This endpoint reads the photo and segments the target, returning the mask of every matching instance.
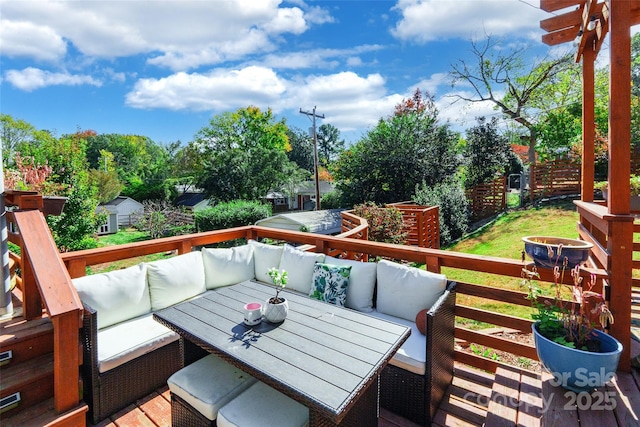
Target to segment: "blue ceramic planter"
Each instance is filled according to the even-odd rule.
[[[601,352],[591,352],[570,348],[551,341],[540,334],[537,329],[537,322],[532,327],[537,354],[544,367],[554,375],[554,384],[575,392],[587,392],[602,386],[609,381],[614,378],[623,347],[619,341],[603,332],[596,330],[597,338],[601,343]]]
[[[575,266],[584,262],[588,259],[589,253],[593,245],[588,242],[576,239],[552,237],[550,236],[529,236],[521,238],[525,244],[525,251],[538,267],[553,268],[556,264],[558,257],[558,248],[562,243],[562,250],[557,265],[561,268],[565,256],[568,260],[567,271],[575,267]],[[553,256],[549,258],[549,246],[553,251]]]

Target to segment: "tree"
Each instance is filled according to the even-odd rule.
[[[148,232],[151,239],[184,234],[193,233],[195,228],[188,220],[188,216],[180,209],[173,206],[166,200],[145,200],[143,203],[144,209],[143,213],[136,216],[134,225],[138,230]]]
[[[205,190],[207,196],[219,201],[227,201],[239,199],[254,200],[264,196],[271,189],[279,188],[285,180],[288,161],[285,151],[290,149],[284,120],[277,121],[270,110],[263,112],[256,107],[240,108],[235,113],[223,113],[212,118],[209,125],[199,130],[193,143],[202,156],[204,167],[203,172],[198,181],[199,186]]]
[[[300,168],[313,173],[314,169],[314,160],[313,145],[306,133],[298,128],[294,127],[288,129],[287,134],[291,148],[292,149],[286,153],[290,161],[296,163]]]
[[[467,165],[465,179],[465,188],[472,188],[477,185],[489,182],[500,176],[504,176],[508,169],[510,160],[514,155],[507,138],[499,133],[498,128],[498,121],[495,117],[491,120],[487,122],[485,117],[479,117],[475,126],[467,130],[467,141],[464,152]]]
[[[0,133],[2,141],[2,161],[4,166],[7,167],[13,165],[13,158],[16,150],[19,144],[29,142],[32,140],[33,135],[36,131],[35,127],[23,120],[18,119],[18,120],[7,114],[0,114]]]
[[[472,95],[455,94],[456,99],[471,102],[481,102],[490,101],[505,115],[526,128],[529,133],[529,163],[535,163],[536,132],[535,117],[537,112],[532,110],[531,105],[532,98],[543,83],[553,80],[559,73],[571,65],[571,57],[567,55],[557,58],[535,63],[531,66],[527,66],[524,60],[525,48],[515,48],[508,50],[500,49],[500,43],[488,36],[485,41],[484,46],[472,41],[472,52],[475,57],[475,64],[470,64],[462,60],[452,66],[450,73],[454,86],[459,83],[472,86]]]
[[[334,161],[338,158],[340,153],[344,150],[345,141],[340,139],[340,132],[337,128],[330,124],[323,124],[318,128],[317,135],[317,146],[318,150],[319,164],[326,168]]]
[[[410,200],[417,184],[425,181],[429,186],[455,173],[460,163],[455,152],[459,136],[451,130],[448,124],[441,124],[438,120],[438,111],[432,98],[428,94],[422,95],[418,89],[413,99],[420,98],[422,107],[416,108],[407,108],[408,101],[403,101],[402,111],[379,121],[377,126],[368,132],[366,136],[343,152],[337,162],[335,175],[344,198],[343,202],[345,206],[371,201],[379,204]]]

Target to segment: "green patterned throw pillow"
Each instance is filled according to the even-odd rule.
[[[315,263],[314,268],[311,290],[309,296],[318,300],[334,304],[338,306],[344,306],[346,299],[346,292],[349,281],[351,266],[340,266],[322,263]]]

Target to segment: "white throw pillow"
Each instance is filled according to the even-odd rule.
[[[431,308],[446,289],[446,276],[384,260],[380,260],[377,267],[377,288],[376,309],[382,313],[402,318],[411,321],[415,321],[416,316],[419,311],[426,308]]]
[[[255,269],[253,253],[253,247],[249,244],[236,247],[228,248],[203,248],[202,253],[205,275],[206,289],[213,289],[218,287],[231,285],[255,278]]]
[[[151,304],[146,279],[147,272],[144,263],[128,268],[105,273],[91,275],[73,279],[73,283],[81,300],[97,311],[98,330],[113,325],[151,312]]]
[[[270,278],[268,275],[268,270],[273,267],[278,268],[284,247],[280,246],[270,245],[258,242],[254,240],[249,240],[248,243],[252,246],[253,250],[255,271],[255,278],[260,281],[267,283],[272,283]]]
[[[288,281],[287,288],[309,295],[313,279],[314,266],[316,262],[322,263],[325,259],[325,255],[321,253],[307,252],[302,251],[290,245],[285,245],[283,251],[279,267],[280,270],[286,270],[288,273]]]
[[[347,291],[346,302],[345,306],[362,312],[373,312],[373,302],[374,290],[376,282],[376,262],[365,262],[335,258],[328,255],[325,259],[325,263],[341,266],[352,266]]]
[[[196,251],[167,259],[151,262],[147,264],[147,272],[151,303],[152,310],[155,311],[167,307],[195,296],[206,291],[204,268],[201,251]]]

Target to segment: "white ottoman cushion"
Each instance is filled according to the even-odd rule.
[[[226,362],[217,356],[211,354],[183,368],[172,375],[167,381],[170,391],[185,401],[209,420],[216,420],[220,409],[222,407],[257,381],[248,374]]]
[[[309,413],[308,408],[261,382],[257,382],[219,410],[217,421],[217,427],[285,427],[289,426],[296,427],[309,426]]]

